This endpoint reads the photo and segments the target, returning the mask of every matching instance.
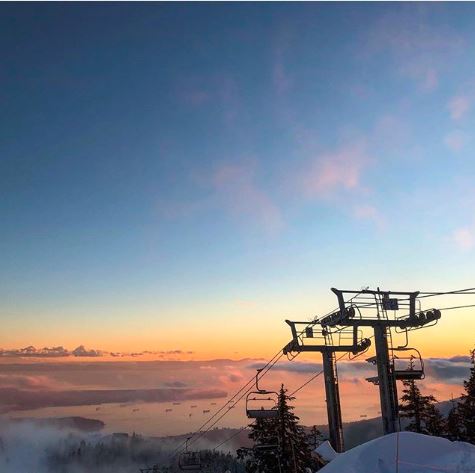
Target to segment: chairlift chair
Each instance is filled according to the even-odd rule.
[[[178,460],[178,465],[180,470],[185,471],[197,471],[202,469],[201,456],[200,451],[188,451],[188,442],[191,437],[186,440],[185,451],[180,454]]]
[[[419,380],[424,379],[425,376],[423,359],[419,351],[414,348],[400,348],[396,349],[393,349],[393,375],[396,380]],[[394,351],[406,351],[411,353],[406,356],[399,356],[394,354]]]
[[[277,409],[278,403],[278,393],[274,391],[269,391],[259,388],[258,379],[260,372],[263,370],[258,368],[256,376],[256,391],[249,392],[246,398],[246,413],[248,418],[258,419],[271,418],[276,418],[280,415]]]

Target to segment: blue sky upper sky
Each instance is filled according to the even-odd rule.
[[[475,7],[471,4],[400,3],[200,4],[4,4],[0,6],[1,71],[0,182],[0,311],[3,327],[0,346],[88,344],[111,350],[157,347],[188,349],[203,353],[261,355],[250,348],[229,348],[229,340],[216,340],[208,330],[232,330],[241,344],[259,339],[248,328],[267,328],[272,343],[287,335],[283,318],[310,316],[335,305],[328,287],[380,286],[389,289],[448,289],[472,285],[475,237],[474,193],[475,55]]]

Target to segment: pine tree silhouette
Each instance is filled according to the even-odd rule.
[[[461,440],[475,444],[475,350],[471,350],[471,366],[469,379],[464,381],[464,385],[465,393],[462,394],[461,399],[458,405],[458,410],[461,429],[460,434]]]
[[[309,434],[308,435],[308,439],[310,446],[314,449],[318,447],[325,439],[324,436],[320,430],[314,424],[311,429]]]
[[[461,418],[458,405],[452,398],[452,406],[448,414],[446,423],[447,429],[447,438],[452,441],[461,440]]]
[[[293,408],[290,404],[295,398],[288,396],[283,384],[279,392],[277,409],[279,413],[278,418],[266,419],[257,419],[250,427],[249,438],[254,441],[254,447],[249,449],[239,449],[238,458],[245,460],[246,472],[251,473],[305,473],[308,467],[315,469],[316,464],[312,457],[311,448],[308,442],[306,433],[299,423],[299,419],[294,413]]]
[[[302,426],[299,425],[299,418],[293,412],[294,407],[288,404],[296,398],[288,396],[286,390],[282,384],[279,394],[279,411],[280,431],[279,435],[281,444],[281,463],[283,472],[294,473],[298,473],[305,472],[306,467],[309,467],[311,462],[311,449],[305,432]]]
[[[433,395],[423,396],[414,380],[403,381],[404,388],[399,407],[400,417],[405,418],[410,420],[409,424],[406,426],[405,430],[430,435],[440,436],[445,434],[446,428],[445,422],[443,417],[438,410],[435,405],[437,401]]]

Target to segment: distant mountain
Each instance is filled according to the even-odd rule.
[[[59,429],[72,429],[83,432],[97,432],[103,429],[105,425],[105,423],[99,420],[86,418],[77,416],[72,417],[52,418],[11,418],[10,421],[20,423],[27,422],[39,427],[53,427]]]

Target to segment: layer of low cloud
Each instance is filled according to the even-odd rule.
[[[425,361],[426,372],[427,376],[435,380],[450,383],[460,383],[462,380],[467,379],[470,373],[470,357],[458,356],[457,357],[447,358],[431,358]]]
[[[424,361],[425,372],[427,377],[435,381],[445,382],[451,384],[460,383],[469,376],[470,364],[470,358],[466,356],[455,356],[448,358],[429,358]],[[360,377],[371,376],[375,375],[375,366],[364,361],[359,361],[347,362],[343,361],[338,363],[338,371],[342,377],[347,382],[353,382]],[[321,363],[307,362],[285,362],[276,364],[272,369],[275,371],[282,371],[292,373],[296,373],[315,374],[322,371],[323,367]],[[263,367],[263,363],[254,363],[248,366],[251,369],[258,369]],[[359,377],[355,378],[356,373]]]
[[[132,443],[130,437],[125,439],[107,435],[98,435],[94,433],[81,432],[74,428],[67,428],[56,426],[55,422],[13,421],[2,418],[0,429],[0,472],[5,473],[17,473],[21,472],[50,473],[67,471],[69,473],[127,473],[138,470],[148,464],[163,463],[169,461],[170,451],[177,447],[178,439],[141,438],[137,436]]]

